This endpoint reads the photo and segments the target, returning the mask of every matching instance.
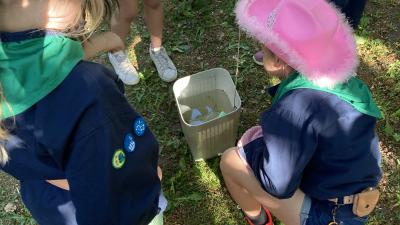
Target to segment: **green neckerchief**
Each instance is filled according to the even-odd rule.
[[[306,88],[313,89],[326,92],[337,95],[341,99],[349,103],[357,110],[362,113],[378,118],[382,118],[382,114],[374,101],[368,88],[362,81],[355,77],[351,77],[348,81],[342,84],[337,84],[331,89],[327,88],[323,88],[315,85],[309,80],[304,76],[296,72],[292,74],[287,78],[281,82],[275,95],[273,99],[273,104],[279,100],[286,93],[291,90],[302,88]]]
[[[45,36],[21,41],[11,42],[0,42],[0,80],[5,101],[1,103],[2,110],[1,114],[3,119],[16,115],[25,111],[46,96],[60,84],[61,84],[75,66],[83,57],[83,50],[80,42],[68,38],[58,34],[50,34]]]

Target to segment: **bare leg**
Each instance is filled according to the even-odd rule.
[[[121,38],[124,43],[130,31],[130,27],[131,23],[137,15],[138,7],[137,0],[119,0],[120,7],[119,12],[115,14],[112,18],[111,23],[111,31],[117,34]]]
[[[144,5],[145,21],[151,36],[151,43],[153,48],[157,48],[162,46],[162,42],[163,22],[163,7],[162,0],[144,0]]]
[[[237,148],[231,148],[224,153],[221,160],[221,170],[227,187],[232,197],[239,205],[247,216],[254,216],[258,215],[261,205],[265,206],[267,208],[286,225],[300,225],[300,210],[305,195],[299,189],[290,199],[278,199],[272,196],[263,190],[253,173],[243,162],[237,152]]]

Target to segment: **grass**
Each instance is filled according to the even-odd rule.
[[[15,225],[19,224],[24,225],[32,225],[36,223],[30,216],[29,212],[26,210],[21,201],[18,184],[12,179],[2,172],[0,172],[0,182],[1,186],[0,195],[0,225]],[[7,204],[15,205],[16,209],[8,212],[4,210]]]
[[[219,162],[218,158],[196,163],[192,159],[181,129],[172,91],[172,85],[160,81],[148,54],[149,37],[141,17],[132,27],[132,33],[129,43],[129,55],[140,71],[142,79],[139,85],[127,88],[127,97],[134,107],[143,114],[161,144],[161,164],[164,171],[163,187],[169,202],[165,224],[170,225],[195,225],[206,224],[231,225],[244,224],[243,218],[239,210],[229,196],[224,185],[218,166]],[[242,33],[240,43],[238,43],[238,31],[232,10],[236,1],[208,0],[165,0],[165,23],[164,42],[178,68],[181,77],[214,67],[223,67],[235,75],[237,47],[240,46],[238,89],[242,99],[243,108],[239,130],[240,134],[258,121],[260,113],[270,106],[270,100],[265,94],[265,88],[276,82],[267,78],[262,68],[253,63],[251,56],[257,49],[257,44]],[[377,208],[371,216],[369,225],[400,225],[400,103],[399,99],[400,91],[400,10],[400,2],[396,0],[370,0],[368,4],[357,35],[360,59],[359,76],[369,85],[376,100],[385,115],[385,119],[379,121],[377,129],[381,142],[384,176],[379,187],[383,195]],[[35,224],[21,203],[16,182],[5,174],[0,174],[0,182],[2,186],[0,193],[0,225],[27,224]],[[17,208],[14,212],[7,213],[2,209],[10,202],[15,203]],[[95,61],[106,62],[105,55],[100,55]]]

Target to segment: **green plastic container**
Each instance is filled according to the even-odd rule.
[[[223,152],[230,147],[235,146],[241,109],[241,100],[230,75],[228,71],[222,68],[215,68],[188,76],[181,78],[174,83],[173,90],[179,113],[179,117],[183,132],[188,143],[194,160],[202,160],[211,158],[216,156]],[[217,117],[199,124],[194,124],[189,122],[190,114],[193,109],[200,106],[213,105],[223,111]]]

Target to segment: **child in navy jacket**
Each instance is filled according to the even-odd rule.
[[[149,224],[165,207],[165,201],[161,196],[161,188],[158,168],[159,146],[143,118],[129,104],[123,94],[123,86],[114,73],[98,64],[82,61],[84,55],[81,43],[69,37],[91,34],[104,16],[111,15],[112,1],[75,1],[29,1],[28,6],[22,1],[0,1],[0,79],[4,98],[1,102],[2,127],[1,150],[0,155],[1,169],[13,176],[21,182],[21,193],[23,201],[36,221],[41,225],[124,225]],[[77,21],[82,21],[81,15],[85,15],[86,25],[78,29],[76,25]]]
[[[351,28],[338,11],[324,0],[277,0],[273,1],[255,0],[240,0],[236,7],[236,15],[239,26],[263,45],[264,53],[263,65],[268,73],[283,79],[279,86],[270,88],[269,92],[273,97],[272,106],[263,113],[260,120],[260,125],[252,128],[245,133],[236,147],[225,152],[221,161],[221,168],[225,183],[231,195],[243,211],[249,224],[259,225],[272,224],[272,219],[268,209],[286,225],[337,225],[364,224],[369,213],[360,213],[360,206],[354,202],[366,188],[373,198],[367,199],[373,203],[366,207],[372,209],[377,200],[377,192],[370,189],[376,187],[381,177],[379,148],[375,128],[376,121],[381,114],[365,84],[354,75],[358,64],[356,48]]]

